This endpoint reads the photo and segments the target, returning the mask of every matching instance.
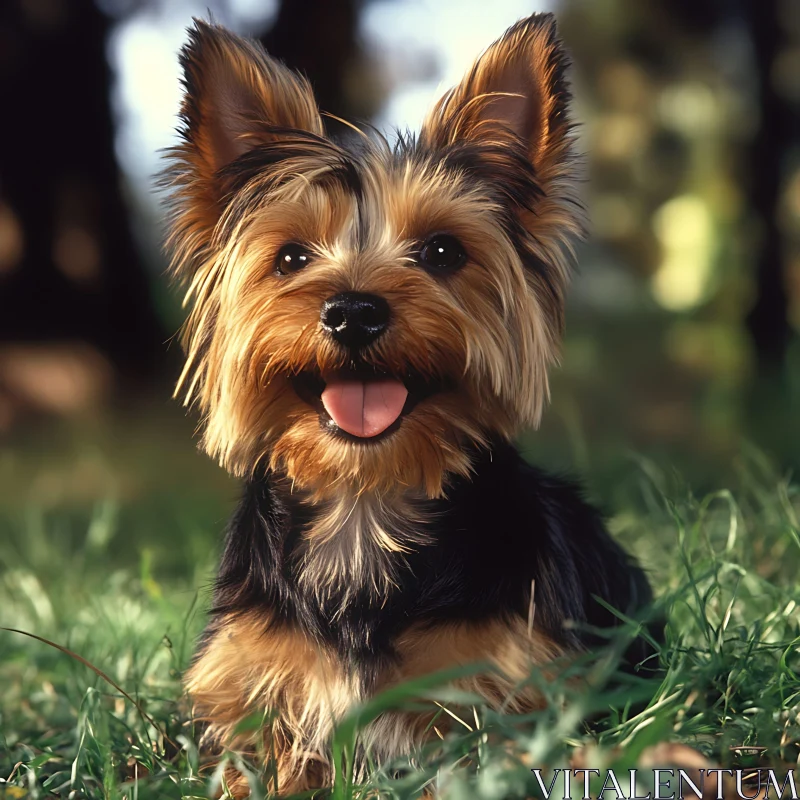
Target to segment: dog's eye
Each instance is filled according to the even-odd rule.
[[[435,271],[449,272],[454,271],[461,267],[466,260],[466,253],[462,245],[454,236],[446,234],[436,234],[424,242],[419,254],[419,262],[424,266]]]
[[[307,248],[300,244],[296,243],[288,243],[279,250],[276,260],[276,270],[279,274],[284,275],[296,272],[306,266],[311,262],[312,258]]]

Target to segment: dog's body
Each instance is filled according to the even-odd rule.
[[[314,554],[315,540],[306,534],[329,509],[316,511],[294,495],[283,481],[263,474],[250,481],[230,526],[215,595],[214,612],[187,683],[199,715],[212,721],[211,736],[220,744],[236,743],[234,729],[245,716],[266,708],[278,709],[283,716],[274,729],[284,747],[279,759],[283,789],[308,788],[307,768],[317,776],[335,720],[382,689],[445,668],[482,661],[493,663],[499,670],[460,682],[495,703],[509,700],[515,685],[527,677],[532,667],[585,646],[578,631],[563,628],[566,618],[604,629],[614,624],[614,617],[591,598],[598,594],[616,608],[631,609],[650,600],[648,584],[605,532],[598,517],[571,485],[548,477],[526,465],[510,445],[499,443],[476,455],[472,479],[455,479],[446,499],[409,501],[400,514],[356,502],[337,533]],[[368,738],[372,755],[381,758],[408,751],[420,741],[426,720],[385,714]],[[373,554],[356,552],[372,525],[380,526],[387,539]],[[535,705],[536,698],[519,696],[515,707]],[[375,587],[388,577],[392,585]]]
[[[547,365],[556,358],[568,269],[563,245],[581,226],[573,185],[564,60],[550,16],[536,16],[517,24],[482,57],[464,81],[435,107],[418,140],[402,139],[394,149],[375,136],[344,145],[327,140],[308,85],[251,43],[199,22],[182,56],[186,86],[183,144],[173,150],[169,181],[177,187],[172,230],[176,268],[193,303],[187,334],[188,360],[183,382],[205,413],[204,447],[247,485],[229,529],[210,623],[187,679],[188,692],[214,746],[249,749],[255,737],[242,731],[242,720],[259,710],[276,713],[265,734],[276,756],[281,793],[319,785],[330,779],[329,740],[334,725],[352,706],[401,681],[460,664],[488,660],[496,669],[461,681],[488,701],[532,708],[540,701],[531,690],[515,690],[532,669],[587,646],[566,620],[607,628],[615,621],[594,596],[627,613],[650,601],[648,582],[605,531],[598,516],[571,486],[528,467],[508,442],[523,425],[537,423],[547,394]],[[380,760],[412,749],[424,737],[429,716],[386,712],[365,732],[365,750]]]

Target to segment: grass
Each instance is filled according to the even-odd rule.
[[[763,746],[762,763],[782,766],[797,764],[800,753],[800,524],[800,487],[777,472],[760,453],[745,451],[722,488],[696,497],[679,477],[643,460],[631,466],[612,494],[610,527],[648,568],[668,622],[658,678],[624,677],[615,670],[621,637],[612,638],[601,658],[562,665],[558,678],[548,684],[535,670],[530,676],[549,700],[545,710],[523,716],[484,707],[477,699],[453,692],[438,675],[380,696],[340,724],[334,746],[340,768],[331,795],[339,799],[370,796],[412,798],[428,783],[450,800],[502,800],[540,795],[531,767],[610,766],[623,770],[646,762],[659,742],[686,743],[716,766],[736,765],[743,744]],[[135,448],[120,457],[146,474],[156,462],[162,477],[131,490],[119,467],[94,454],[100,468],[88,471],[91,492],[24,492],[45,468],[57,471],[49,486],[74,479],[75,460],[8,456],[0,465],[4,488],[0,524],[0,625],[24,630],[64,646],[110,676],[116,687],[70,654],[18,633],[0,632],[0,797],[147,798],[207,797],[220,790],[220,772],[204,768],[179,682],[200,628],[218,547],[217,536],[236,489],[210,471],[193,473],[196,456],[164,464],[164,441]],[[413,760],[375,767],[364,781],[356,781],[346,767],[361,725],[386,708],[418,704],[421,696],[459,718],[455,732],[429,746]],[[258,775],[252,773],[253,796],[266,795]]]

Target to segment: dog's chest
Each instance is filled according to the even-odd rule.
[[[521,619],[528,613],[531,578],[511,576],[503,558],[491,560],[482,555],[491,536],[491,545],[503,541],[500,527],[466,526],[445,508],[407,502],[391,504],[369,501],[332,507],[310,524],[292,556],[285,595],[292,598],[292,607],[286,620],[298,626],[308,636],[333,650],[367,693],[379,685],[387,670],[403,663],[403,644],[408,630],[424,627],[479,625],[514,613]]]
[[[407,556],[429,543],[425,516],[413,502],[398,497],[388,501],[378,496],[352,497],[346,495],[319,508],[304,531],[293,554],[294,578],[300,591],[306,596],[314,598],[319,606],[329,608],[339,617],[356,598],[361,602],[385,604],[388,596],[399,587]]]
[[[374,686],[382,669],[398,662],[397,641],[404,631],[416,625],[479,623],[508,615],[527,616],[531,589],[542,565],[543,530],[530,515],[519,512],[518,495],[507,469],[495,480],[498,464],[491,463],[476,473],[475,481],[452,487],[449,499],[433,501],[406,496],[342,495],[325,503],[313,504],[280,481],[257,480],[250,483],[230,527],[215,596],[218,613],[255,611],[296,630],[323,647],[330,648],[367,689]],[[553,602],[537,603],[537,621],[554,634],[560,613]],[[550,584],[540,579],[538,596]]]
[[[391,659],[391,640],[412,613],[420,577],[412,569],[410,563],[432,547],[424,516],[411,502],[394,500],[391,504],[374,497],[354,499],[344,498],[324,508],[307,527],[297,544],[290,560],[288,596],[292,596],[296,621],[308,634],[334,647],[345,661],[364,667]]]

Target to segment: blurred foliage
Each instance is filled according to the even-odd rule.
[[[796,276],[800,255],[800,72],[789,69],[800,56],[800,16],[792,0],[762,3],[757,7],[779,46],[762,60],[756,47],[763,35],[752,22],[751,4],[620,0],[563,0],[558,9],[560,28],[573,56],[579,143],[588,163],[587,201],[592,237],[581,252],[568,325],[563,373],[558,376],[552,414],[571,414],[591,442],[597,433],[603,441],[726,461],[744,436],[758,440],[789,463],[795,463],[800,426],[792,410],[800,401],[800,348],[789,328],[800,320],[800,284]],[[770,169],[780,174],[772,196],[764,196],[760,177]],[[770,129],[769,105],[779,105],[787,129]],[[773,316],[767,327],[757,312]],[[778,247],[767,249],[767,240],[779,239]],[[786,290],[775,298],[775,282]],[[778,369],[765,369],[776,359]]]
[[[579,248],[579,270],[571,294],[562,370],[554,373],[553,403],[541,434],[525,441],[532,453],[569,453],[563,442],[586,441],[586,457],[629,448],[716,465],[726,463],[743,437],[753,438],[788,464],[796,464],[800,422],[792,411],[800,401],[800,345],[790,332],[800,324],[800,43],[800,20],[794,0],[768,0],[756,9],[746,2],[638,0],[561,0],[555,7],[564,40],[574,57],[575,119],[588,170],[585,197],[593,236]],[[389,30],[383,49],[365,34],[366,10],[384,4],[381,20],[426,14],[413,0],[277,3],[254,12],[247,3],[215,0],[210,9],[224,22],[260,38],[288,62],[305,70],[332,110],[345,116],[380,113],[378,95],[389,97],[409,82],[434,79],[441,55],[429,39],[394,41]],[[114,352],[137,353],[133,328],[116,320],[120,343],[102,313],[61,331],[48,328],[47,342],[0,336],[0,432],[48,415],[97,415],[113,401],[138,400],[142,389],[167,397],[165,383],[138,385]],[[41,46],[80,19],[92,20],[98,34],[116,36],[131,20],[186,21],[204,10],[187,0],[177,7],[160,0],[66,4],[53,0],[52,26],[42,29],[34,0],[17,0],[6,7],[0,26],[8,35],[18,29]],[[155,197],[143,199],[136,190],[133,228],[143,246],[140,268],[153,272],[147,282],[165,331],[178,325],[177,298],[160,275],[165,263],[157,253],[160,226]],[[14,207],[0,200],[0,262],[13,277],[12,260],[25,257],[25,244],[40,239],[36,231],[21,231]],[[30,295],[31,307],[10,303],[28,327],[43,313],[55,325],[48,307],[72,307],[48,289],[48,306]],[[403,67],[397,56],[406,48],[427,68]],[[84,329],[99,342],[99,352],[73,339]],[[94,100],[104,124],[94,130],[109,130],[109,106]],[[150,364],[153,336],[138,354]],[[34,205],[44,209],[46,193],[37,187]],[[148,27],[142,27],[135,41],[145,47]],[[71,286],[69,292],[95,291],[88,284]],[[15,92],[14,72],[0,75]],[[172,346],[169,372],[180,358]],[[451,36],[459,35],[455,8]],[[0,170],[14,167],[12,156]]]
[[[727,463],[743,437],[755,440],[787,464],[798,464],[800,381],[800,345],[792,333],[800,324],[800,20],[794,0],[769,0],[755,9],[747,2],[600,0],[560,0],[555,7],[562,35],[574,58],[574,117],[587,166],[584,194],[593,235],[579,250],[579,270],[571,292],[562,369],[554,371],[553,403],[540,434],[525,440],[531,455],[568,461],[576,449],[581,468],[629,448],[714,468]],[[408,25],[398,25],[400,38],[376,41],[364,27],[367,11],[383,5],[382,20],[431,13],[413,0],[279,3],[254,10],[247,3],[216,0],[209,7],[224,22],[259,37],[290,62],[306,71],[333,111],[346,115],[380,114],[380,100],[408,85],[434,81],[442,56],[430,37],[411,40]],[[46,416],[98,416],[110,401],[139,403],[142,390],[167,398],[166,383],[141,385],[127,376],[105,329],[99,354],[63,330],[64,342],[0,341],[0,432]],[[134,224],[154,306],[165,330],[173,331],[179,323],[178,299],[163,278],[164,258],[157,253],[161,211],[129,174]],[[155,20],[183,25],[203,8],[186,0],[179,6],[156,0],[82,2],[73,7],[88,19],[108,16],[98,31],[111,31],[112,44],[132,21],[149,19],[132,40],[144,47]],[[0,264],[10,264],[36,236],[21,236],[14,209],[0,200]],[[22,29],[36,32],[33,0],[15,0],[3,12]],[[128,353],[137,352],[132,327],[116,323]],[[18,304],[17,315],[33,322],[44,307],[34,299],[30,313]],[[63,0],[53,0],[61,21],[72,19]],[[169,372],[180,358],[172,344]],[[449,35],[458,36],[457,10]],[[80,325],[93,329],[95,323],[87,316]],[[38,187],[34,207],[44,202]],[[69,288],[80,295],[89,285]],[[118,124],[132,123],[117,112]],[[399,56],[413,53],[408,65]]]

